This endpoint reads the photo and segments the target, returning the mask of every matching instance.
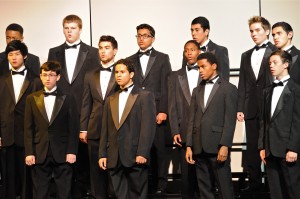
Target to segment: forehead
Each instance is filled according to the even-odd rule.
[[[10,36],[13,37],[11,36],[18,37],[22,37],[21,33],[17,31],[11,30],[7,30],[6,32],[6,36]]]
[[[191,29],[202,29],[203,31],[203,29],[201,25],[202,24],[192,24],[191,27]]]
[[[270,61],[280,61],[281,59],[279,55],[273,55],[270,57]]]
[[[274,28],[273,27],[272,32],[276,33],[277,32],[285,32],[281,26],[279,26]]]
[[[143,29],[139,29],[137,32],[139,33],[137,34],[150,34],[150,31],[148,29],[144,28]]]
[[[64,27],[68,27],[79,28],[79,24],[75,22],[65,22],[64,25]]]
[[[107,41],[102,41],[99,43],[99,47],[104,47],[108,46],[112,47],[112,46],[111,42]]]
[[[46,72],[43,68],[42,71],[42,73],[45,74],[56,73],[56,72],[51,70],[47,71]]]
[[[15,50],[8,53],[9,54],[21,54],[21,51],[19,50]]]
[[[251,30],[256,29],[263,29],[262,24],[261,22],[256,22],[252,24],[251,23],[250,28]]]
[[[184,48],[186,49],[189,48],[193,48],[197,49],[197,48],[196,44],[195,44],[191,42],[190,42],[186,44]]]
[[[210,66],[211,64],[206,60],[208,59],[200,59],[202,60],[197,60],[197,64],[200,66],[203,65]]]
[[[124,70],[128,71],[127,66],[123,64],[117,64],[115,68],[115,71],[126,71]]]

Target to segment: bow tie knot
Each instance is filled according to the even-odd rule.
[[[122,91],[127,92],[129,88],[133,87],[134,84],[131,84],[131,85],[122,89],[122,87],[120,91],[120,92],[124,92]]]
[[[144,56],[142,55],[150,56],[150,54],[152,50],[152,49],[153,48],[149,49],[148,50],[143,52],[141,51],[138,52],[139,57]]]
[[[45,97],[52,96],[57,96],[57,90],[56,90],[52,92],[47,92],[45,91],[43,92]]]
[[[100,69],[100,71],[105,71],[112,72],[112,67],[114,66],[112,66],[105,68],[101,66]]]
[[[207,48],[206,46],[202,46],[201,48],[200,46],[200,50],[204,52],[206,52]]]
[[[191,69],[198,70],[199,69],[197,65],[191,65],[187,64],[187,67],[188,71],[193,70]]]
[[[23,75],[24,77],[25,71],[27,69],[25,69],[21,71],[17,71],[11,70],[11,74],[14,75]]]
[[[210,84],[214,84],[214,80],[218,78],[219,76],[220,75],[216,75],[216,76],[209,80],[202,80],[200,84],[203,85]]]
[[[65,49],[71,49],[72,48],[77,49],[77,46],[81,44],[81,42],[80,42],[77,44],[71,45],[71,46],[66,43],[65,44]]]
[[[284,86],[284,83],[288,81],[288,79],[285,79],[287,80],[277,82],[273,82],[272,85],[274,87],[280,86]]]
[[[259,49],[266,48],[267,46],[267,44],[264,44],[260,46],[257,45],[254,47],[257,52]]]

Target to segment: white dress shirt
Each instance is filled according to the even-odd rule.
[[[283,50],[289,52],[287,53],[291,53],[291,48],[294,46],[292,44],[282,49]]]
[[[13,68],[10,69],[13,71],[20,72],[24,70],[24,75],[20,75],[16,74],[17,75],[12,75],[12,80],[14,91],[15,98],[16,102],[18,102],[20,93],[21,90],[27,73],[27,70],[25,70],[25,66],[24,65],[22,66],[17,70],[16,70]]]
[[[215,76],[212,78],[213,80],[212,79],[213,83],[214,84],[210,83],[205,85],[204,96],[204,107],[206,107],[208,99],[212,90],[214,85],[218,79],[219,77],[215,78],[216,76]],[[214,77],[215,79],[213,79]]]
[[[188,82],[190,93],[192,95],[193,90],[196,86],[197,88],[197,85],[199,77],[199,71],[195,69],[188,70],[186,66],[186,71]],[[196,63],[193,65],[195,66],[198,64]]]
[[[260,69],[262,60],[266,50],[266,48],[261,48],[258,50],[254,49],[251,56],[251,65],[256,78],[257,79]],[[258,46],[262,46],[264,44],[266,44],[270,41],[268,40],[265,41],[260,45]]]
[[[53,110],[56,98],[56,96],[50,95],[46,97],[44,97],[44,102],[46,111],[49,121],[51,120]],[[45,92],[52,92],[56,90],[57,89],[56,85],[52,90],[48,91],[50,90],[47,90],[47,88],[44,88]]]
[[[271,116],[273,115],[279,100],[284,88],[286,85],[288,81],[285,80],[288,80],[290,77],[290,75],[286,75],[288,76],[283,77],[280,81],[283,82],[283,86],[277,86],[273,88],[272,98],[271,105]],[[275,78],[274,83],[278,83],[279,81],[279,80],[276,79]]]
[[[152,52],[152,49],[149,56],[145,55],[143,55],[139,58],[140,60],[141,67],[142,69],[143,75],[145,75],[149,59]],[[152,46],[151,46],[145,50],[140,50],[140,52],[146,52],[147,50],[152,48]]]
[[[104,70],[103,70],[101,71],[100,72],[100,85],[103,98],[104,99],[106,94],[107,88],[112,74],[111,74],[112,72]],[[104,68],[108,68],[115,63],[109,63],[109,65],[106,65],[102,63],[102,65]]]
[[[81,40],[78,40],[72,44],[66,41],[66,44],[71,46],[74,45],[79,44],[77,47],[78,48],[73,48],[65,49],[66,69],[67,67],[68,78],[70,82],[68,83],[71,83],[73,76],[77,60],[80,47],[80,41]]]
[[[128,88],[128,91],[122,91],[119,95],[119,123],[120,121],[121,120],[124,109],[127,102],[128,97],[132,90],[132,88],[135,86],[131,86],[133,87]]]

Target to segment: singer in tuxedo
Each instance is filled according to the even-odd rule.
[[[180,156],[181,174],[181,179],[182,187],[181,185],[182,195],[182,199],[191,199],[195,198],[196,182],[196,177],[195,166],[187,163],[185,159],[186,147],[186,132],[188,120],[189,112],[189,108],[193,89],[198,86],[201,80],[198,70],[197,62],[197,58],[200,53],[200,46],[195,40],[191,40],[185,43],[184,49],[184,53],[186,60],[188,60],[186,67],[173,72],[170,74],[168,82],[168,106],[169,120],[174,143],[177,145],[179,152]]]
[[[195,164],[200,197],[207,199],[214,199],[215,197],[213,190],[216,184],[219,190],[220,198],[227,199],[232,199],[234,198],[231,174],[230,161],[230,149],[232,145],[236,122],[237,96],[237,88],[226,80],[218,76],[217,71],[217,60],[215,55],[211,53],[203,53],[198,56],[197,64],[199,68],[202,80],[199,86],[194,89],[193,92],[189,112],[189,116],[187,128],[186,147],[186,159],[189,164]]]
[[[95,48],[87,45],[80,40],[80,36],[82,29],[82,19],[75,15],[67,15],[63,20],[63,30],[66,41],[61,45],[50,49],[48,56],[48,61],[58,61],[61,66],[61,78],[57,85],[60,90],[64,93],[68,93],[74,96],[77,106],[77,110],[81,110],[83,96],[84,84],[84,79],[85,75],[88,71],[95,70],[99,67],[100,63],[99,59],[98,50]],[[89,171],[88,148],[86,144],[80,142],[76,165],[75,167],[74,192],[74,197],[81,197],[88,192],[89,187],[86,186],[89,184]],[[81,117],[78,115],[79,119]]]
[[[32,71],[25,67],[24,63],[28,52],[26,45],[17,39],[7,44],[5,52],[12,67],[11,70],[0,77],[0,97],[1,95],[0,105],[1,109],[0,114],[0,125],[1,165],[2,169],[1,178],[3,183],[2,196],[1,198],[10,199],[15,199],[18,197],[26,198],[30,195],[25,188],[29,184],[26,184],[27,177],[26,174],[24,148],[24,114],[26,97],[31,93],[41,89],[42,85],[39,78]]]
[[[171,66],[168,55],[155,50],[152,46],[155,40],[155,31],[153,27],[147,24],[140,24],[137,28],[137,40],[140,50],[136,53],[128,58],[135,64],[136,68],[134,78],[133,76],[135,85],[145,90],[151,91],[154,94],[156,103],[156,119],[157,123],[155,136],[152,153],[152,164],[152,172],[154,181],[158,180],[158,185],[156,193],[161,194],[166,191],[168,170],[167,149],[166,144],[169,137],[167,130],[168,125],[167,121],[168,103],[168,76],[171,72]],[[157,175],[154,173],[157,172]]]
[[[105,100],[119,89],[115,81],[114,68],[114,58],[118,49],[118,44],[114,37],[107,35],[100,36],[99,45],[99,53],[101,64],[97,70],[88,72],[85,76],[83,97],[81,110],[80,133],[80,141],[88,145],[90,168],[91,194],[97,199],[104,199],[108,198],[107,190],[108,188],[107,172],[99,168],[98,160],[99,146],[100,134],[101,136],[102,117]]]
[[[257,143],[259,132],[259,122],[258,118],[260,111],[260,107],[262,100],[262,90],[271,84],[272,80],[268,65],[268,60],[269,56],[276,48],[268,39],[271,26],[267,19],[259,16],[255,16],[249,19],[248,23],[251,37],[256,46],[243,53],[241,57],[238,91],[239,96],[238,99],[238,105],[237,120],[241,122],[245,121],[247,148],[243,155],[243,167],[245,172],[248,172],[249,176],[249,185],[241,188],[249,188],[256,192],[263,187],[261,185],[262,182],[261,161],[257,147]]]
[[[267,87],[264,91],[263,97],[262,115],[260,119],[261,124],[260,129],[258,147],[262,161],[266,164],[266,172],[268,177],[271,199],[293,199],[300,198],[300,162],[298,156],[300,152],[300,85],[296,83],[294,79],[289,76],[289,67],[292,63],[292,57],[287,51],[274,51],[270,57],[270,70],[272,75],[275,79],[272,86]]]
[[[150,151],[155,134],[156,123],[155,100],[153,93],[139,88],[133,81],[133,77],[135,74],[135,69],[132,63],[128,60],[121,59],[116,63],[115,70],[115,77],[117,82],[120,87],[121,91],[114,94],[105,101],[102,124],[99,153],[99,166],[104,170],[108,169],[112,179],[114,190],[118,199],[146,199],[148,187],[148,168]]]
[[[51,178],[53,177],[57,189],[56,193],[58,198],[71,199],[72,172],[72,164],[76,162],[76,158],[78,143],[79,121],[75,99],[72,95],[64,94],[61,90],[57,88],[56,82],[60,80],[60,66],[58,62],[46,62],[41,67],[41,72],[40,77],[44,86],[44,90],[37,91],[28,96],[26,100],[25,119],[25,137],[24,141],[25,145],[25,161],[28,166],[32,166],[33,194],[33,199],[42,199],[49,198],[49,191]]]
[[[197,41],[199,43],[202,54],[204,52],[209,52],[214,53],[217,58],[219,63],[218,68],[218,74],[224,78],[225,80],[229,80],[230,72],[228,50],[226,47],[218,45],[209,39],[210,28],[210,24],[207,18],[201,16],[196,18],[191,22],[191,33],[193,40]],[[185,68],[187,63],[185,56],[183,56],[182,67]]]
[[[292,79],[298,83],[299,85],[300,81],[300,50],[299,50],[292,44],[292,40],[294,35],[293,29],[292,29],[291,25],[286,22],[276,22],[272,27],[272,34],[274,43],[277,48],[281,50],[285,50],[286,51],[292,55],[292,62],[289,67],[289,73]]]
[[[23,33],[24,31],[22,26],[18,24],[14,23],[11,23],[13,24],[8,25],[5,32],[6,40],[6,44],[7,44],[13,40],[18,40],[23,41],[24,38]],[[38,76],[40,73],[40,64],[39,57],[38,57],[35,55],[28,53],[26,58],[25,63],[26,68],[30,69],[34,74]],[[12,66],[11,65],[7,59],[7,56],[5,52],[1,52],[0,55],[0,75],[2,75],[11,70]]]

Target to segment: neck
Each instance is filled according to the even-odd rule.
[[[204,44],[208,39],[208,38],[207,36],[204,40],[199,43],[201,47],[202,46],[204,45]]]
[[[281,80],[288,75],[288,71],[287,70],[283,72],[279,75],[275,77],[277,78],[276,79],[280,81]]]
[[[127,84],[122,86],[121,84],[120,87],[122,89],[126,88],[134,83],[133,82],[131,79]]]
[[[107,68],[114,64],[114,59],[111,60],[106,62],[101,61],[102,67]]]

